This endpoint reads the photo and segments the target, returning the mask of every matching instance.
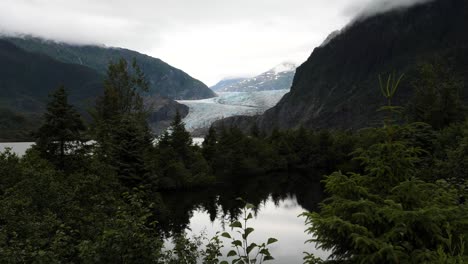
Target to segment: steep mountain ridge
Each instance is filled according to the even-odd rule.
[[[11,42],[24,50],[36,53],[44,54],[62,62],[76,64],[86,66],[93,69],[102,74],[106,73],[108,63],[123,58],[129,61],[135,58],[142,69],[145,73],[150,85],[150,93],[173,99],[202,99],[214,97],[216,94],[200,81],[193,78],[183,71],[173,67],[161,60],[128,49],[108,47],[92,45],[75,45],[51,41],[33,37],[4,37],[3,39]]]
[[[465,78],[465,96],[468,77],[468,35],[465,31],[468,27],[468,0],[435,0],[424,4],[417,5],[405,10],[400,9],[359,20],[348,26],[323,45],[315,49],[309,59],[297,69],[290,93],[286,94],[278,104],[257,119],[259,127],[265,130],[294,128],[302,125],[313,128],[331,128],[354,129],[380,124],[381,115],[376,109],[385,103],[378,87],[378,74],[384,75],[394,71],[407,74],[399,90],[396,103],[404,104],[413,92],[409,80],[418,64],[436,57],[442,58],[451,65],[458,75]]]
[[[210,88],[218,92],[253,92],[258,91],[281,90],[289,90],[291,86],[293,79],[295,73],[296,65],[292,63],[285,62],[280,64],[269,70],[257,76],[250,78],[240,78],[236,79],[224,80]]]

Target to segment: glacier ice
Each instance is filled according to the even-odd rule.
[[[187,130],[191,132],[197,129],[206,128],[210,126],[214,122],[223,118],[239,115],[254,115],[262,113],[276,104],[289,90],[273,90],[271,91],[239,92],[220,92],[218,97],[200,100],[180,100],[176,102],[189,106],[189,113],[183,120],[186,126]]]

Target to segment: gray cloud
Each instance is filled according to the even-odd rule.
[[[327,37],[329,33],[346,25],[352,18],[366,10],[373,13],[399,6],[407,6],[416,2],[409,0],[390,0],[385,3],[381,0],[354,0],[351,6],[348,0],[197,0],[132,0],[1,0],[0,5],[0,32],[7,34],[31,34],[39,37],[78,44],[102,44],[133,49],[160,58],[210,85],[226,76],[236,76],[257,74],[266,70],[283,61],[292,61],[299,63],[306,60],[313,48],[317,46]]]
[[[349,14],[355,17],[355,19],[360,19],[375,15],[397,9],[404,9],[416,5],[432,1],[434,0],[367,0],[367,3],[360,3],[348,6],[344,14]]]

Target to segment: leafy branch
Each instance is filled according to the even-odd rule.
[[[243,210],[243,217],[240,222],[237,220],[232,222],[229,226],[239,234],[240,238],[238,239],[228,232],[221,233],[221,236],[231,240],[231,244],[233,249],[228,252],[227,257],[236,257],[232,262],[234,264],[259,264],[274,259],[269,252],[268,246],[278,241],[276,238],[268,238],[267,242],[261,244],[249,243],[249,235],[254,232],[254,228],[248,226],[248,221],[253,218],[252,212],[255,207],[253,204],[247,203],[240,198],[237,198],[246,204]],[[222,261],[221,264],[227,264],[227,261]]]

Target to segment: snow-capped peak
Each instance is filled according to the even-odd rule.
[[[288,72],[295,71],[297,67],[297,65],[293,63],[288,62],[284,62],[276,66],[272,69],[270,71],[275,73],[276,74],[283,72]]]

